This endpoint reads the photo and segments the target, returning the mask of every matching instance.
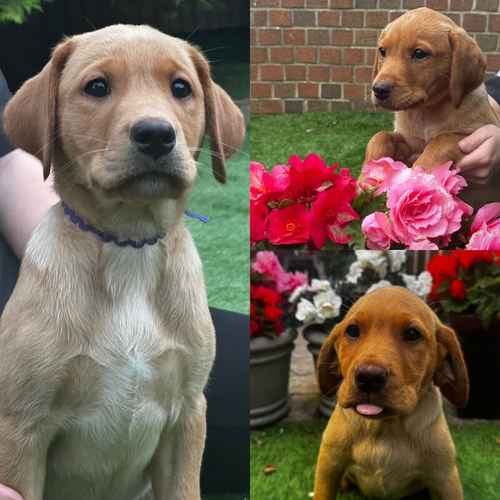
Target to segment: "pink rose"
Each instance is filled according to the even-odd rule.
[[[466,249],[471,250],[487,250],[496,251],[500,250],[500,203],[496,202],[497,203],[490,203],[484,206],[477,212],[471,227],[472,234]]]
[[[367,248],[374,250],[389,250],[391,243],[391,237],[392,233],[389,221],[386,214],[381,212],[375,212],[366,216],[362,223],[362,231],[366,238],[366,242]]]
[[[386,157],[378,160],[371,160],[362,167],[362,171],[358,185],[363,190],[368,190],[375,189],[375,194],[378,195],[382,194],[388,190],[396,176],[403,171],[409,168],[401,162]]]
[[[408,246],[409,250],[437,250],[440,248],[436,244],[427,239],[422,239],[413,242]]]
[[[428,246],[430,239],[447,237],[460,229],[463,216],[471,215],[472,208],[448,192],[443,186],[436,183],[436,179],[433,175],[413,170],[408,170],[398,178],[398,182],[393,183],[388,193],[387,204],[392,222],[392,229],[397,239],[408,247],[417,246]]]
[[[432,174],[438,181],[440,185],[446,189],[451,195],[457,196],[463,188],[467,186],[465,178],[460,175],[458,170],[454,169],[450,169],[452,162],[450,161],[442,165],[432,168],[432,171],[426,171],[420,167],[415,167],[413,171]]]
[[[493,229],[489,229],[486,224],[481,228],[481,229],[473,233],[466,248],[468,250],[479,250],[500,251],[500,227]]]
[[[500,226],[500,202],[493,202],[485,205],[478,210],[474,218],[471,228],[471,232],[473,233],[477,231],[485,225],[490,229],[494,229]]]

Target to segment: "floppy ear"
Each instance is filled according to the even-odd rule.
[[[374,60],[372,70],[372,80],[371,78],[372,85],[379,71],[379,61],[380,59],[379,54],[378,45],[377,43],[377,47],[375,50]]]
[[[439,386],[443,395],[457,407],[464,407],[467,403],[469,396],[469,382],[467,369],[459,341],[453,329],[439,323],[437,332],[438,352],[438,362],[434,377],[434,383]]]
[[[25,82],[9,102],[4,113],[4,124],[7,135],[15,146],[19,147],[40,159],[43,163],[44,179],[49,176],[54,144],[57,134],[58,95],[59,83],[62,71],[67,60],[74,48],[74,44],[71,40],[67,40],[56,47],[50,60],[39,74]]]
[[[449,39],[452,53],[450,71],[450,82],[449,89],[452,102],[456,109],[458,108],[467,94],[476,88],[483,82],[486,68],[486,61],[477,42],[462,29],[449,31]]]
[[[317,363],[317,374],[318,382],[321,392],[326,395],[333,396],[336,392],[338,387],[342,381],[342,377],[340,371],[340,365],[335,348],[335,344],[339,331],[339,323],[333,330],[323,344],[321,348]]]
[[[206,121],[206,131],[210,137],[212,156],[212,168],[214,176],[220,183],[226,183],[225,161],[231,157],[242,145],[245,135],[245,124],[243,116],[240,110],[226,92],[212,80],[209,63],[203,55],[195,48],[190,45],[191,57],[197,70],[204,93]]]

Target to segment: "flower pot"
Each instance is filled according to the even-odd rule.
[[[316,374],[317,366],[317,362],[322,344],[324,343],[330,332],[325,330],[321,325],[311,325],[304,328],[302,333],[307,342],[307,348],[312,355]],[[321,393],[320,395],[319,408],[320,413],[325,417],[329,417],[333,411],[336,403],[336,398],[327,396]]]
[[[250,427],[254,428],[274,423],[287,415],[289,410],[288,393],[291,355],[297,335],[297,331],[289,329],[284,332],[278,338],[258,337],[250,339]]]
[[[472,315],[458,315],[450,319],[449,323],[454,329],[459,337],[468,370],[470,382],[470,395],[468,404],[465,408],[456,410],[461,418],[500,419],[500,400],[492,391],[492,386],[498,378],[498,368],[500,364],[500,320],[494,321],[488,331],[484,330],[479,319]]]

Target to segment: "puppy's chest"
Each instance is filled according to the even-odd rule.
[[[420,458],[409,442],[402,437],[396,442],[378,437],[371,436],[357,442],[354,446],[352,452],[352,463],[346,471],[348,476],[360,489],[365,495],[383,498],[399,498],[419,490],[421,467]]]
[[[103,302],[95,307],[97,313],[92,325],[95,329],[87,346],[71,362],[63,400],[68,409],[69,416],[53,450],[53,462],[59,473],[73,475],[75,466],[87,477],[101,474],[105,463],[111,478],[131,468],[135,471],[142,470],[149,462],[156,448],[163,428],[174,426],[183,408],[185,393],[192,382],[189,351],[168,328],[151,300],[155,285],[151,278],[154,274],[145,269],[146,261],[122,258],[118,266],[115,258],[108,261],[103,273],[103,295],[96,294],[96,300]]]

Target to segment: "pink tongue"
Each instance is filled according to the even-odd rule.
[[[380,414],[383,410],[384,409],[380,407],[375,405],[367,404],[360,404],[356,406],[356,411],[360,414],[362,415],[373,416]]]

